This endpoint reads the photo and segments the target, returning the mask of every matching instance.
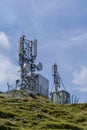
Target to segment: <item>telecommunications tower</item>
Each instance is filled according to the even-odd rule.
[[[53,88],[54,85],[55,87],[55,91],[52,92],[52,89],[51,92],[51,98],[54,103],[61,104],[69,104],[70,102],[70,94],[67,92],[62,80],[59,74],[57,65],[55,63],[52,67],[52,73],[54,81],[52,88]],[[62,85],[64,89],[63,90],[59,90],[59,89],[61,86]]]
[[[64,86],[64,84],[61,78],[59,72],[58,72],[58,66],[56,65],[56,63],[52,66],[52,75],[53,75],[53,86],[52,86],[52,89],[53,89],[53,86],[55,86],[55,91],[57,93],[58,92],[58,88],[60,88],[61,87],[61,84],[63,86],[64,90],[66,90],[65,86]],[[52,91],[52,90],[51,91]]]
[[[60,88],[60,77],[58,73],[58,69],[56,64],[55,63],[52,67],[52,74],[54,79],[54,83],[53,83],[55,86],[55,92],[57,93],[58,92],[58,88]]]
[[[36,66],[35,62],[37,55],[37,41],[35,38],[34,41],[27,40],[25,36],[23,34],[21,38],[20,36],[19,46],[18,49],[19,47],[18,52],[19,60],[20,70],[21,68],[20,73],[21,71],[20,80],[20,84],[21,88],[26,88],[27,85],[29,88],[30,84],[27,79],[27,78],[30,74],[31,78],[31,82],[33,80],[33,76],[36,69],[39,71],[42,70],[42,65],[40,61]]]

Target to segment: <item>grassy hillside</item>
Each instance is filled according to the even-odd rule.
[[[0,130],[38,130],[40,129],[45,130],[47,129],[48,130],[54,129],[59,130],[63,129],[64,130],[87,130],[87,104],[81,104],[75,105],[77,104],[69,105],[58,105],[54,104],[50,101],[42,97],[38,97],[38,99],[34,99],[31,97],[24,97],[20,99],[19,98],[7,97],[0,96]]]

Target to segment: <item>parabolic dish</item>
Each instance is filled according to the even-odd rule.
[[[36,66],[37,70],[40,71],[43,69],[42,63],[40,61]]]

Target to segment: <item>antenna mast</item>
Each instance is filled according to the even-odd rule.
[[[55,63],[52,67],[52,74],[54,79],[55,91],[57,94],[58,90],[58,86],[60,89],[60,77],[58,73],[57,66]]]
[[[26,83],[25,84],[26,80],[26,77],[29,72],[31,73],[31,76],[35,71],[35,66],[36,68],[34,61],[35,63],[35,61],[37,54],[37,40],[36,39],[33,41],[32,41],[25,39],[25,37],[23,34],[21,38],[20,36],[19,48],[18,51],[19,59],[19,63],[21,70],[21,87],[24,87]]]

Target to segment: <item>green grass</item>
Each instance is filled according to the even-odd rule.
[[[0,99],[0,130],[41,130],[39,129],[45,130],[49,130],[54,129],[59,130],[63,129],[64,130],[87,130],[87,104],[82,104],[64,105],[57,105],[53,103],[47,99],[44,98],[39,96],[38,99],[34,99],[30,97],[26,97],[21,99],[17,99],[12,97],[6,97],[6,98],[1,96]]]

